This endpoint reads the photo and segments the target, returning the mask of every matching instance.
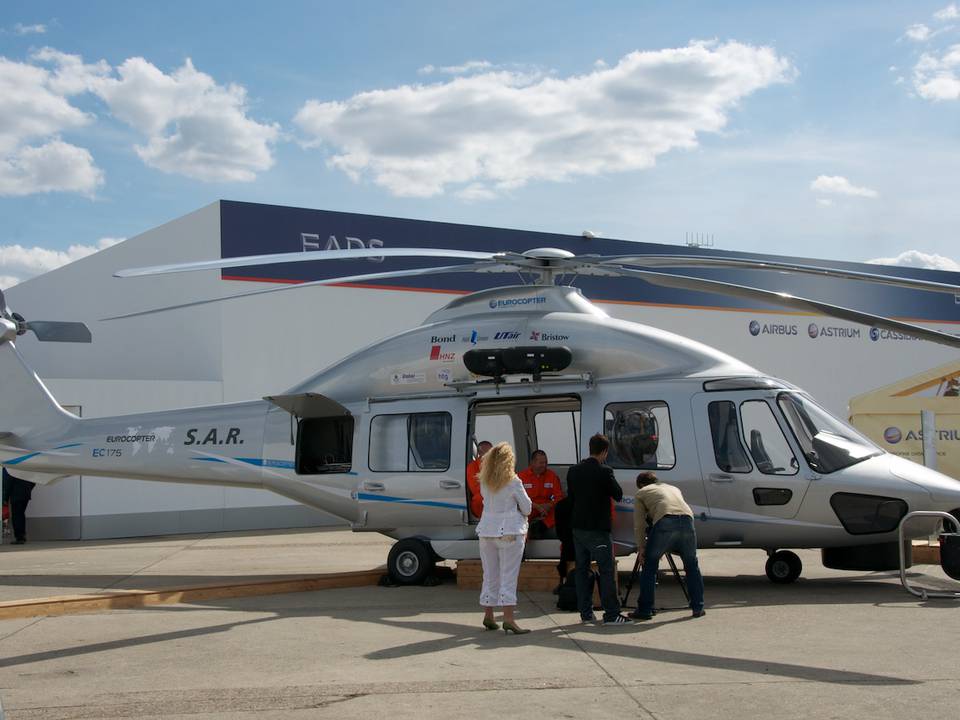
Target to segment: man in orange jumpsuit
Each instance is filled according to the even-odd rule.
[[[480,441],[477,447],[477,457],[468,464],[466,471],[467,484],[469,489],[470,501],[470,509],[471,513],[475,518],[479,518],[482,514],[483,506],[483,498],[481,494],[478,476],[481,468],[482,458],[485,453],[492,448],[492,444],[488,441]]]
[[[555,527],[555,517],[554,510],[556,503],[564,497],[560,479],[554,472],[547,467],[548,461],[546,453],[542,450],[537,450],[532,453],[529,467],[518,474],[533,504],[533,510],[529,518],[530,524],[530,538],[543,537],[550,530]]]

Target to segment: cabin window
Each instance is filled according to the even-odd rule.
[[[500,414],[478,414],[474,420],[474,439],[476,443],[487,441],[494,445],[503,442],[507,442],[514,447],[515,441],[512,417],[504,412]]]
[[[708,414],[716,464],[719,469],[725,472],[740,473],[750,473],[752,467],[741,439],[735,404],[730,401],[715,401],[708,404]]]
[[[539,412],[534,417],[537,448],[546,452],[550,465],[572,465],[579,462],[580,411],[560,411],[558,412]]]
[[[669,409],[666,403],[661,401],[636,401],[606,405],[604,413],[604,432],[611,441],[607,462],[613,468],[648,469],[670,469],[676,465]]]
[[[789,504],[792,498],[793,493],[790,489],[782,488],[754,488],[752,492],[756,505],[761,506],[780,506]]]
[[[371,419],[369,450],[369,467],[373,472],[407,472],[446,471],[450,466],[452,415],[444,412],[411,414],[379,415]]]
[[[897,529],[901,520],[908,510],[906,502],[896,498],[850,493],[835,493],[830,500],[830,504],[847,532],[854,535],[890,532]]]
[[[303,419],[299,423],[297,438],[296,471],[299,474],[343,473],[351,470],[354,418],[350,416],[314,418]]]
[[[741,420],[750,455],[758,470],[762,473],[770,475],[795,475],[798,471],[799,465],[769,405],[763,400],[752,400],[741,403],[740,409]]]

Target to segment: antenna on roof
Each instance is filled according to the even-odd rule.
[[[686,232],[685,235],[685,244],[689,247],[701,248],[706,247],[713,247],[715,243],[713,233]]]

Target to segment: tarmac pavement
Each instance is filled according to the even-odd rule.
[[[557,613],[550,593],[521,593],[519,621],[534,632],[520,637],[482,629],[476,591],[459,591],[451,581],[435,587],[368,587],[224,600],[90,614],[0,621],[0,695],[8,718],[364,718],[479,717],[610,718],[847,718],[958,717],[960,678],[955,645],[960,629],[960,602],[921,601],[902,590],[896,573],[847,573],[822,569],[817,552],[803,551],[804,576],[792,586],[774,586],[764,577],[761,551],[713,550],[700,553],[706,580],[707,616],[692,620],[688,609],[663,610],[651,621],[622,626],[579,625],[576,613]],[[232,534],[99,543],[40,543],[0,550],[0,600],[102,590],[109,587],[146,588],[236,578],[240,581],[331,571],[368,569],[383,563],[390,541],[377,535],[298,530],[258,534]],[[669,575],[658,589],[657,606],[678,607],[684,599]],[[939,569],[919,565],[914,581],[947,586]]]

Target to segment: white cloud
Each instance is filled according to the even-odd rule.
[[[934,13],[934,18],[940,21],[943,21],[960,18],[960,9],[955,2],[939,10]]]
[[[473,183],[456,192],[456,196],[461,199],[468,201],[475,201],[492,199],[496,197],[496,193],[479,183]]]
[[[537,180],[561,181],[576,177],[651,168],[659,156],[673,149],[697,147],[699,133],[720,131],[739,102],[761,88],[792,80],[796,71],[772,49],[736,43],[696,42],[681,48],[629,53],[610,68],[596,67],[585,74],[562,78],[499,70],[423,85],[409,85],[360,93],[343,101],[308,100],[293,119],[305,136],[305,144],[330,151],[329,164],[356,180],[367,177],[396,195],[426,197],[443,194],[451,185],[470,195],[491,194]]]
[[[18,22],[14,27],[14,31],[17,35],[40,34],[46,33],[47,27],[42,24],[24,25]]]
[[[870,259],[868,263],[884,265],[892,265],[951,271],[960,271],[960,263],[950,258],[937,254],[930,254],[915,250],[908,250],[894,257]]]
[[[834,203],[832,199],[828,198],[817,198],[816,201],[818,205],[825,207],[831,207]]]
[[[492,69],[493,65],[488,61],[480,61],[472,60],[460,65],[452,66],[443,66],[439,67],[432,65],[426,65],[418,70],[418,74],[428,75],[438,73],[452,75],[462,75]]]
[[[833,176],[819,175],[810,185],[810,189],[815,192],[826,194],[853,196],[868,198],[874,198],[878,196],[877,191],[865,187],[855,186],[846,178],[842,176]]]
[[[75,244],[68,247],[66,251],[52,250],[40,247],[24,247],[18,244],[10,245],[0,245],[0,288],[4,289],[36,275],[47,272],[121,242],[126,238],[100,238],[94,245]]]
[[[0,196],[23,195],[41,192],[66,191],[90,194],[103,182],[103,175],[86,149],[65,142],[59,137],[60,133],[78,129],[90,123],[93,118],[70,103],[68,97],[77,91],[62,77],[42,67],[13,61],[0,57],[0,95],[4,100],[0,105]]]
[[[925,99],[936,101],[955,100],[960,99],[960,43],[950,47],[941,55],[925,53],[920,57],[913,70],[913,81],[916,92]]]
[[[930,38],[931,34],[930,28],[922,23],[914,24],[907,28],[905,35],[908,39],[919,42],[922,42]]]

